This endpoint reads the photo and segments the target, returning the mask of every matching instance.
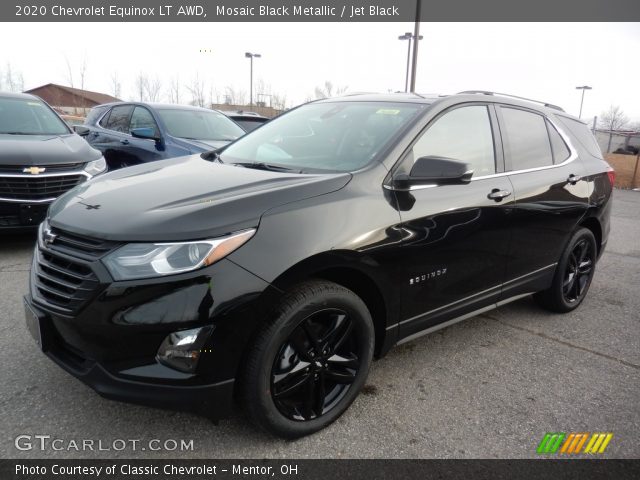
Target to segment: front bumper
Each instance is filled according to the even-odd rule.
[[[161,408],[189,411],[213,418],[222,418],[231,411],[232,406],[234,379],[215,383],[186,385],[182,382],[190,375],[185,375],[159,364],[152,364],[145,368],[137,368],[137,375],[153,375],[153,377],[140,376],[138,381],[134,379],[133,372],[116,374],[110,372],[96,361],[83,356],[81,352],[67,344],[56,330],[51,317],[36,307],[29,296],[24,296],[26,316],[32,312],[36,313],[39,323],[39,343],[46,355],[62,368],[92,388],[105,398]]]
[[[0,229],[13,231],[26,230],[31,230],[38,226],[45,218],[50,202],[41,203],[17,202],[4,202],[0,199]]]
[[[263,309],[260,305],[263,297],[274,288],[227,259],[199,271],[158,279],[123,282],[114,282],[107,277],[99,261],[88,262],[96,275],[97,287],[72,314],[66,313],[49,304],[38,288],[38,275],[43,273],[37,259],[51,251],[39,241],[32,266],[29,295],[24,298],[27,315],[36,316],[44,353],[65,370],[107,398],[168,409],[191,411],[214,419],[226,417],[232,409],[234,382],[245,349]],[[156,359],[157,350],[166,336],[173,332],[207,325],[213,325],[212,334],[205,345],[195,373],[183,373],[161,364]]]

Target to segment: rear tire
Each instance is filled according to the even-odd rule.
[[[277,436],[293,439],[313,433],[325,427],[337,419],[355,399],[365,382],[373,356],[375,334],[371,315],[363,301],[354,292],[329,281],[315,280],[301,283],[284,297],[269,320],[258,331],[247,357],[239,385],[240,396],[247,415],[254,424]]]
[[[572,236],[563,253],[557,266],[552,285],[549,289],[535,294],[534,299],[543,307],[553,312],[564,313],[570,312],[579,306],[585,298],[590,286],[595,270],[597,255],[597,244],[593,234],[589,229],[580,228]]]

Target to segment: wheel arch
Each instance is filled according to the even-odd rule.
[[[579,227],[583,227],[589,229],[595,237],[598,255],[599,256],[602,250],[602,227],[599,220],[595,217],[591,216],[582,220],[579,225]]]
[[[386,294],[392,287],[388,285],[373,272],[374,268],[363,266],[375,262],[365,261],[357,252],[339,251],[334,251],[310,257],[293,266],[276,278],[271,284],[285,293],[300,282],[316,278],[330,281],[340,285],[352,291],[361,298],[371,313],[375,332],[375,355],[379,357],[385,354],[396,340],[394,335],[387,329],[388,323],[395,323],[392,318],[390,300]]]

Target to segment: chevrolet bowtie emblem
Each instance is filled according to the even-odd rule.
[[[41,173],[45,172],[46,168],[34,166],[30,167],[28,167],[23,169],[23,173],[29,173],[33,175],[37,175]]]
[[[48,227],[43,233],[43,240],[45,244],[49,245],[53,243],[57,237],[57,235],[52,232]]]

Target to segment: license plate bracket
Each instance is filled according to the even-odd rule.
[[[45,219],[48,207],[48,205],[36,204],[22,204],[20,206],[19,215],[21,224],[26,225],[36,225],[40,223]]]

